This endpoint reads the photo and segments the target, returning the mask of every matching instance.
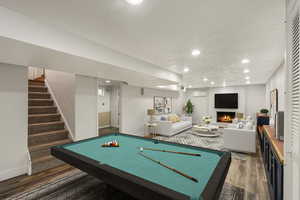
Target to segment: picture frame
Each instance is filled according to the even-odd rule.
[[[156,114],[167,114],[172,112],[172,98],[170,97],[164,97],[158,96],[154,96],[154,109]]]
[[[275,89],[271,91],[270,94],[270,117],[275,120],[275,115],[278,111],[278,89]]]

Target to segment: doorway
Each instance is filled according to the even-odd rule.
[[[99,135],[114,133],[119,133],[120,115],[120,83],[116,81],[106,80],[100,79],[98,82],[98,121]]]

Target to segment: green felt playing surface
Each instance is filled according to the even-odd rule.
[[[79,154],[83,155],[100,162],[150,181],[156,183],[173,190],[184,194],[190,196],[191,199],[199,199],[201,194],[218,163],[221,157],[221,152],[212,151],[204,149],[198,149],[190,147],[160,142],[156,144],[151,140],[130,136],[117,134],[115,135],[110,135],[67,145],[61,146],[64,148]],[[202,157],[176,154],[172,153],[161,152],[145,150],[142,152],[146,155],[199,180],[198,183],[184,177],[150,160],[149,160],[138,154],[140,152],[139,147],[155,148],[160,149],[193,153],[200,153]],[[117,140],[120,144],[120,148],[104,148],[100,145],[111,140]]]

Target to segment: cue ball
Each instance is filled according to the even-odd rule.
[[[143,148],[141,146],[140,151],[143,151]]]

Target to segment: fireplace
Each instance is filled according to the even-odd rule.
[[[217,122],[228,123],[232,123],[232,121],[235,117],[236,113],[234,112],[217,112]]]

